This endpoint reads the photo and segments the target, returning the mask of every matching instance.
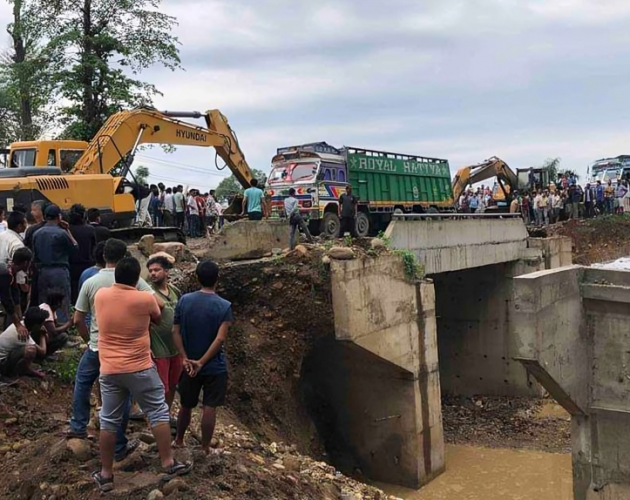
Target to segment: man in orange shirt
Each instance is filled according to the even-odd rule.
[[[138,403],[143,412],[147,415],[154,435],[165,474],[162,480],[167,481],[192,470],[192,463],[181,463],[174,460],[171,442],[170,417],[162,383],[151,357],[149,327],[151,322],[158,324],[161,319],[161,313],[153,294],[136,290],[141,270],[140,263],[134,258],[124,258],[115,266],[115,284],[109,288],[102,288],[96,294],[94,303],[99,325],[98,349],[100,362],[100,383],[102,398],[102,408],[100,414],[100,445],[102,468],[91,475],[102,492],[112,491],[113,487],[113,465],[117,429],[121,425],[126,402],[130,394]]]

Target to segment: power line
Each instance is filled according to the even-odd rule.
[[[175,165],[183,170],[187,170],[192,172],[199,173],[206,175],[211,175],[220,177],[224,178],[228,176],[213,171],[211,170],[193,166],[192,165],[166,160],[160,159],[148,156],[139,154],[137,157],[163,164],[173,166],[171,165]]]

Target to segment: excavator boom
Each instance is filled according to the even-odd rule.
[[[503,189],[507,188],[508,192],[516,190],[518,182],[517,175],[504,161],[497,157],[492,157],[487,160],[479,164],[461,168],[456,174],[453,180],[453,187],[454,199],[457,201],[468,186],[496,176]]]
[[[143,144],[156,144],[185,145],[203,147],[213,147],[229,168],[241,185],[248,188],[252,179],[252,174],[238,143],[236,136],[230,127],[226,117],[217,110],[212,110],[205,113],[197,112],[163,112],[146,108],[139,108],[113,114],[90,143],[85,152],[77,161],[70,173],[75,174],[107,174],[122,160],[126,162],[128,170],[138,145]],[[206,127],[199,126],[179,120],[182,118],[205,118]]]

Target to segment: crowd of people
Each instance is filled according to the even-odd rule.
[[[69,331],[74,326],[87,345],[78,365],[75,379],[70,427],[67,434],[68,439],[93,439],[88,430],[91,396],[97,380],[101,398],[99,438],[102,468],[91,475],[99,489],[104,492],[114,489],[113,464],[123,460],[139,446],[139,441],[126,438],[126,431],[133,400],[140,408],[154,434],[166,481],[189,472],[193,464],[178,462],[173,455],[173,448],[184,446],[184,438],[202,390],[201,447],[207,453],[217,452],[210,447],[216,421],[216,408],[224,404],[227,388],[227,370],[224,346],[233,317],[230,303],[215,293],[220,268],[210,260],[198,263],[196,274],[201,290],[184,295],[168,281],[173,260],[162,254],[151,256],[146,264],[149,282],[141,279],[141,263],[129,255],[126,244],[110,235],[108,230],[100,224],[98,211],[74,205],[65,221],[59,207],[36,200],[28,210],[17,205],[6,215],[6,231],[0,231],[0,296],[4,325],[0,338],[0,375],[7,377],[22,376],[46,377],[36,363],[55,356],[54,352],[69,344]],[[180,396],[180,408],[176,418],[171,413],[177,391]],[[171,427],[176,429],[175,439],[171,441]],[[74,304],[74,315],[70,315],[69,304]]]
[[[511,197],[509,209],[510,213],[521,213],[526,224],[541,226],[552,224],[565,220],[623,213],[630,213],[630,186],[626,178],[614,184],[611,180],[603,183],[599,180],[592,183],[588,181],[582,188],[574,175],[560,175],[557,181],[545,186],[536,186],[520,191],[515,191]],[[469,213],[482,213],[497,206],[496,194],[500,188],[497,184],[492,188],[483,185],[477,189],[469,188],[459,198],[457,207],[460,212]]]
[[[212,234],[221,228],[224,224],[223,213],[224,207],[217,199],[215,189],[203,194],[197,189],[191,189],[184,193],[184,187],[180,185],[170,188],[160,183],[144,187],[146,191],[140,195],[139,220],[142,224],[157,227],[178,227],[186,231],[188,237],[200,237]]]

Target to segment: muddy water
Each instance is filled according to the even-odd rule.
[[[525,450],[501,449],[492,449],[464,446],[446,445],[447,471],[420,491],[409,490],[397,487],[378,485],[388,493],[409,500],[572,500],[571,456],[567,454],[551,454]]]

